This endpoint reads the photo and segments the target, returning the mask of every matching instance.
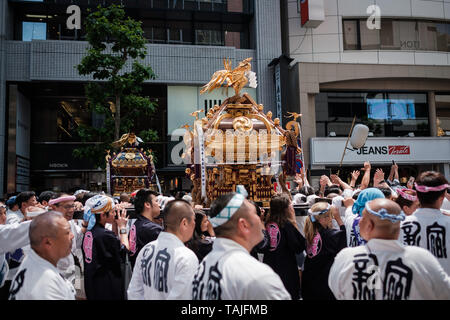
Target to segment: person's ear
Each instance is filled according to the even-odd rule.
[[[249,224],[247,220],[243,218],[240,218],[238,221],[239,229],[242,229],[240,230],[245,231],[249,229]]]
[[[373,231],[375,227],[375,225],[373,221],[369,219],[368,223],[367,224],[367,230],[369,233]]]

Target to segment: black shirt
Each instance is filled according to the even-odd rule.
[[[300,297],[300,280],[296,258],[296,254],[301,253],[304,249],[305,251],[306,243],[305,239],[298,230],[292,223],[288,222],[281,228],[275,223],[271,222],[266,225],[266,229],[269,235],[269,245],[265,248],[263,262],[269,265],[280,277],[286,289],[290,294],[293,300],[298,300]]]
[[[133,268],[135,264],[136,259],[141,249],[148,243],[157,239],[160,232],[164,230],[161,226],[151,221],[147,218],[141,215],[140,214],[131,228],[130,227],[129,238],[130,252],[129,256],[130,262]]]
[[[335,298],[328,286],[328,278],[330,269],[338,252],[347,246],[346,239],[346,230],[344,225],[341,225],[340,230],[332,229],[325,229],[321,227],[315,237],[313,245],[308,245],[307,250],[307,255],[305,259],[304,268],[302,278],[302,296],[304,300],[335,300]]]
[[[82,247],[85,271],[84,272],[84,279],[86,296],[88,300],[120,300],[124,299],[124,283],[121,268],[121,262],[123,261],[124,253],[126,249],[121,247],[120,241],[116,235],[111,231],[106,229],[103,225],[97,223],[92,229],[84,234]]]

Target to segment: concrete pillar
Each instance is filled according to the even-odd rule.
[[[5,170],[6,166],[5,159],[5,152],[6,132],[5,128],[6,126],[5,122],[6,110],[6,43],[7,30],[6,16],[8,12],[8,1],[2,0],[0,3],[0,196],[3,196],[4,192],[5,176]]]
[[[302,143],[303,155],[305,163],[305,167],[308,168],[311,166],[310,143],[310,139],[313,137],[316,137],[316,126],[315,103],[315,94],[300,92],[300,112],[302,115],[301,119],[302,135]]]
[[[8,137],[7,136],[8,144],[8,151],[7,162],[5,166],[7,168],[6,172],[7,180],[7,188],[6,192],[11,193],[16,192],[16,157],[17,151],[16,138],[17,132],[16,128],[17,120],[17,111],[18,89],[18,85],[9,85],[9,106]]]
[[[436,109],[435,92],[430,91],[429,93],[428,91],[428,106],[429,114],[430,134],[431,136],[436,137],[437,135],[437,124]]]
[[[268,66],[273,59],[278,57],[282,54],[281,45],[281,29],[280,6],[279,1],[267,0],[259,0],[255,2],[255,12],[253,30],[255,33],[256,58],[254,70],[257,74],[258,81],[257,96],[257,102],[264,104],[264,112],[271,111],[275,116],[276,112],[274,73],[274,69]]]

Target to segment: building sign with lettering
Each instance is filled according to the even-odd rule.
[[[371,163],[386,164],[390,163],[394,160],[399,163],[450,163],[450,138],[419,137],[413,138],[368,138],[365,145],[358,150],[353,151],[347,150],[342,164],[361,164],[365,161],[370,161]],[[339,165],[345,145],[346,138],[311,138],[311,165]]]

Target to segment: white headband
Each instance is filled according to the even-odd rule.
[[[242,185],[238,185],[236,189],[238,193],[235,194],[232,198],[227,204],[225,208],[221,210],[219,214],[213,218],[209,219],[213,227],[217,227],[225,223],[230,220],[234,213],[239,210],[243,203],[247,195],[247,191],[245,189]]]
[[[311,209],[308,209],[308,213],[312,222],[315,222],[316,220],[314,216],[322,215],[330,210],[331,206],[328,202],[327,204],[327,208],[323,210],[319,211],[311,211]]]

